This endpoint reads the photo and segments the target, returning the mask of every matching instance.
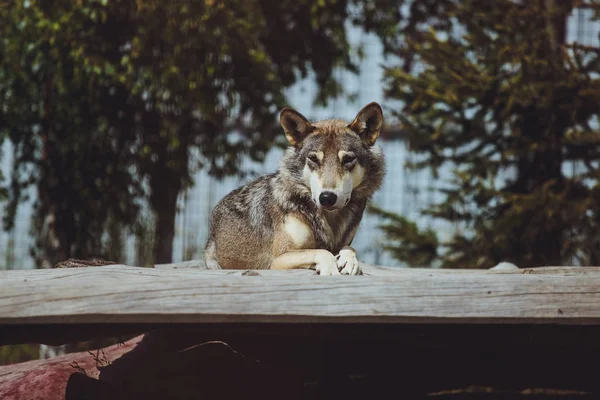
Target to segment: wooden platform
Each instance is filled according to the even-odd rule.
[[[114,265],[100,267],[0,272],[0,324],[95,323],[304,323],[473,323],[600,324],[600,268],[545,268],[521,270],[516,273],[499,273],[477,270],[394,269],[364,266],[365,276],[318,277],[313,271],[241,271],[205,270],[194,268],[142,268]]]
[[[260,393],[266,386],[277,392],[260,398],[385,398],[396,389],[399,398],[520,398],[600,398],[600,381],[592,364],[600,355],[600,267],[552,267],[507,271],[402,269],[363,265],[363,276],[320,277],[310,270],[288,271],[237,271],[205,270],[194,262],[143,268],[115,265],[98,267],[24,271],[0,271],[0,343],[35,343],[58,344],[101,337],[147,334],[128,345],[127,352],[118,347],[106,354],[123,354],[112,364],[98,369],[85,353],[64,360],[87,365],[95,378],[87,380],[69,367],[58,382],[73,394],[66,399],[103,392],[110,399],[158,398],[188,398],[190,392],[202,391],[225,399]],[[49,365],[41,362],[13,369],[0,367],[0,394],[7,393],[20,384],[45,374]],[[171,394],[184,375],[188,380],[179,397]],[[494,391],[464,391],[473,386],[489,385]]]

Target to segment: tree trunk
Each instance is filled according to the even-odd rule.
[[[35,218],[32,224],[35,241],[35,247],[32,251],[37,266],[43,268],[50,268],[57,262],[71,257],[70,251],[73,238],[70,234],[74,231],[72,214],[65,215],[58,207],[60,203],[56,197],[64,198],[62,186],[66,184],[63,180],[61,153],[57,144],[58,140],[52,129],[52,108],[53,81],[52,76],[47,78],[45,89],[45,98],[44,115],[42,127],[42,147],[40,177],[37,186],[38,197],[35,207]]]
[[[153,248],[153,260],[154,264],[162,264],[172,262],[173,248],[173,242],[175,234],[175,222],[176,214],[177,198],[180,188],[176,185],[166,183],[162,189],[156,188],[157,192],[153,196],[152,206],[155,212],[156,217],[155,224],[155,232]]]
[[[169,130],[168,120],[163,126],[160,115],[156,114],[148,120],[153,121],[154,125],[147,127],[153,132],[151,145],[153,149],[152,153],[156,156],[156,161],[152,163],[148,172],[150,185],[150,204],[155,214],[155,224],[153,250],[153,264],[162,264],[172,262],[173,248],[173,242],[175,234],[175,220],[177,212],[177,197],[184,187],[184,183],[189,179],[188,158],[188,152],[189,148],[187,130],[185,124],[177,130]],[[175,140],[177,144],[173,144]]]
[[[561,114],[560,107],[551,116],[547,116],[547,110],[539,111],[534,104],[523,112],[521,130],[523,135],[526,135],[539,145],[535,149],[523,148],[517,167],[517,179],[513,188],[516,194],[526,194],[536,190],[540,190],[542,186],[552,181],[554,182],[550,190],[556,194],[564,189],[564,179],[562,168],[564,161],[562,151],[562,141],[566,129],[569,125],[568,117]],[[528,219],[523,219],[514,233],[513,254],[532,254],[531,259],[520,260],[516,259],[518,265],[536,266],[559,265],[565,262],[562,258],[562,246],[564,238],[564,231],[559,224],[538,227],[535,237],[527,237],[525,233],[532,222]],[[541,3],[543,9],[547,12],[554,12],[546,20],[549,42],[545,49],[549,64],[560,62],[560,50],[566,39],[566,21],[568,8],[563,8],[553,0],[545,0]],[[546,74],[548,80],[554,80],[553,71],[551,67],[539,73]],[[531,220],[535,217],[534,213],[546,212],[544,209],[532,210]],[[525,250],[524,245],[530,248]]]

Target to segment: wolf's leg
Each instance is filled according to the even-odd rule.
[[[355,250],[349,246],[345,246],[339,253],[336,257],[337,261],[337,267],[341,270],[341,274],[356,275],[361,275],[362,273],[360,270]]]
[[[282,254],[274,259],[269,269],[278,270],[282,270],[302,268],[310,268],[314,266],[316,271],[321,275],[340,275],[337,266],[336,260],[332,253],[326,250],[318,249],[313,249],[309,250],[293,250]]]
[[[207,245],[205,249],[204,258],[207,269],[222,269],[216,258],[216,246],[214,241],[210,240]]]

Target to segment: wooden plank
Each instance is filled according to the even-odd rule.
[[[100,375],[100,368],[116,360],[136,347],[141,340],[141,336],[124,343],[105,348],[94,358],[94,353],[86,352],[73,353],[49,359],[37,360],[16,364],[0,366],[0,399],[11,400],[27,399],[32,400],[62,400],[70,397],[65,397],[65,393],[69,390],[69,382],[72,375],[78,372],[91,379],[97,379]],[[106,395],[106,393],[100,392],[105,396],[87,397],[74,397],[77,398],[115,398]],[[101,384],[94,387],[96,391],[103,388]]]
[[[0,274],[0,324],[62,323],[353,323],[511,323],[600,324],[600,273],[591,269],[585,274],[562,272],[544,274],[500,274],[481,271],[399,270],[386,276],[353,276],[321,277],[310,271],[253,271],[249,275],[244,271],[156,269],[115,265],[95,268],[80,268],[22,271],[5,271]]]

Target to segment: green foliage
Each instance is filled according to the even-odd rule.
[[[32,231],[37,241],[35,256],[48,264],[70,257],[107,256],[100,253],[103,234],[115,228],[106,221],[115,220],[134,231],[138,228],[139,206],[147,200],[156,216],[155,262],[163,262],[170,257],[177,197],[190,184],[196,168],[207,168],[211,174],[220,177],[238,172],[239,161],[244,154],[261,161],[275,140],[277,111],[285,105],[284,90],[313,70],[320,91],[315,100],[322,103],[342,90],[331,74],[336,65],[354,71],[344,27],[349,5],[347,1],[197,1],[161,2],[85,0],[20,0],[0,3],[0,139],[6,134],[15,146],[15,164],[10,183],[9,201],[5,210],[5,229],[12,229],[16,210],[28,187],[34,186],[38,194]]]
[[[6,187],[4,187],[4,184],[5,178],[3,174],[1,168],[0,171],[0,203],[1,203],[8,198],[8,191]],[[0,130],[0,162],[3,158],[2,149],[4,141],[4,136],[2,132]]]
[[[405,24],[397,51],[403,57],[401,64],[386,71],[387,95],[404,103],[405,109],[396,113],[407,131],[410,150],[420,155],[420,161],[409,166],[417,169],[429,167],[436,177],[440,168],[449,168],[455,177],[443,186],[444,201],[425,210],[424,214],[458,225],[462,229],[438,248],[439,261],[443,267],[488,268],[501,261],[510,261],[522,266],[558,265],[576,262],[585,265],[600,264],[600,150],[599,112],[600,92],[600,49],[565,44],[565,21],[575,6],[600,10],[598,2],[515,2],[510,0],[490,1],[437,1],[439,8],[428,8],[427,3],[412,6],[419,12],[415,18],[419,23]],[[429,234],[416,232],[407,221],[388,215],[394,228],[394,238],[399,240],[394,254],[403,261],[410,261],[412,245],[418,247]]]
[[[400,215],[384,211],[380,207],[371,206],[368,211],[389,221],[380,228],[386,233],[386,236],[394,245],[385,245],[384,249],[390,252],[393,257],[404,262],[413,267],[422,266],[429,266],[433,265],[438,256],[439,239],[433,230],[429,229],[422,231],[418,228],[417,224]]]
[[[0,88],[0,129],[7,134],[15,146],[15,162],[11,184],[11,196],[5,217],[5,228],[11,230],[17,206],[22,199],[24,190],[31,185],[37,185],[38,197],[32,230],[40,247],[48,247],[47,251],[64,250],[56,256],[64,259],[73,247],[80,256],[89,257],[100,248],[100,237],[110,212],[125,224],[132,224],[138,209],[133,200],[142,193],[140,184],[129,172],[135,165],[135,149],[132,145],[134,116],[125,106],[128,100],[114,95],[123,88],[113,84],[116,70],[118,42],[114,38],[100,33],[109,29],[109,8],[98,1],[85,4],[25,1],[0,9],[2,45]]]
[[[39,358],[39,345],[27,344],[23,344],[19,345],[10,345],[0,346],[0,365],[5,365],[28,361],[35,360]]]

